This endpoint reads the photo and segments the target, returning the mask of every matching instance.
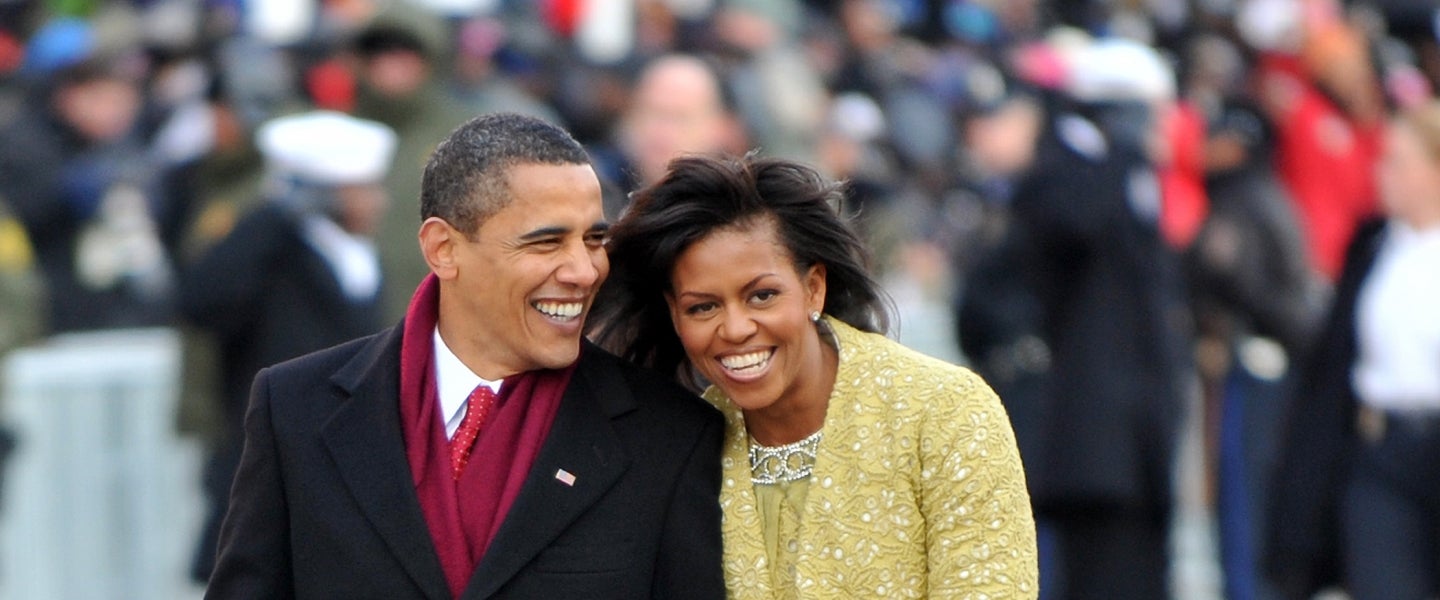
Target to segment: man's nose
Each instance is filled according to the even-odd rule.
[[[596,262],[605,260],[604,251],[600,249],[598,259],[589,246],[582,242],[569,245],[565,253],[564,262],[556,274],[560,282],[581,287],[590,287],[598,283],[602,267]]]

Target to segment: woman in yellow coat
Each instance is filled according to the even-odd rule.
[[[671,372],[697,387],[728,418],[721,493],[726,583],[733,598],[1035,598],[1038,594],[1034,523],[1013,432],[998,398],[975,373],[908,349],[880,334],[888,322],[879,288],[865,270],[866,253],[859,237],[836,213],[841,188],[798,162],[747,158],[692,157],[675,160],[663,180],[637,193],[609,240],[611,274],[592,320],[596,340],[632,360]]]

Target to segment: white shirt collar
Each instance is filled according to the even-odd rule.
[[[1387,228],[1388,242],[1391,246],[1406,249],[1413,247],[1422,247],[1431,248],[1440,243],[1440,226],[1430,227],[1423,229],[1417,229],[1397,219],[1392,219],[1388,224]]]
[[[451,351],[441,337],[437,327],[433,333],[433,350],[437,395],[442,418],[445,424],[447,438],[452,437],[463,420],[467,400],[472,391],[481,384],[487,385],[498,394],[502,381],[488,381],[475,374]]]
[[[346,297],[357,302],[373,299],[378,291],[381,281],[378,253],[373,242],[367,238],[350,234],[329,218],[313,216],[306,219],[304,226],[304,236],[307,242],[329,265]]]

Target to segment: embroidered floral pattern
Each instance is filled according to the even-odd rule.
[[[980,378],[969,371],[917,353],[881,336],[862,332],[827,318],[840,346],[839,368],[799,529],[793,587],[799,598],[893,598],[1030,599],[1038,595],[1035,529],[1014,436],[998,398]],[[749,470],[748,438],[740,412],[713,386],[704,396],[727,414],[721,500],[724,513],[725,574],[732,599],[774,599],[761,522]]]

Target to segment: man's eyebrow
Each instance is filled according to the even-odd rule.
[[[549,227],[543,227],[529,232],[519,236],[519,239],[526,242],[549,237],[562,236],[570,232],[570,229],[562,226],[551,226]]]
[[[519,236],[519,241],[526,242],[558,236],[564,236],[572,231],[570,228],[562,226],[549,226],[539,228]],[[609,230],[611,224],[605,221],[597,221],[587,229],[586,233],[603,233]]]

